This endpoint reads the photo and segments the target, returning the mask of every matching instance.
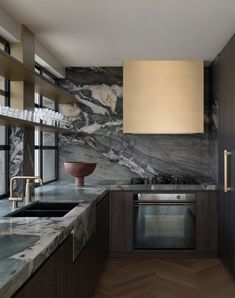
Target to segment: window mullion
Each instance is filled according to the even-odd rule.
[[[4,154],[4,177],[2,177],[4,182],[5,190],[0,196],[0,198],[4,198],[8,196],[9,196],[9,154],[10,150],[9,141],[9,130],[8,126],[4,125],[3,125],[5,132],[5,139],[2,141],[5,143],[0,145],[0,151],[5,153]],[[4,79],[4,85],[3,89],[0,89],[0,95],[4,97],[3,105],[9,105],[10,99],[10,81],[5,78]],[[3,46],[3,50],[9,54],[10,52],[10,46],[9,42],[0,36],[0,42]]]
[[[55,144],[50,146],[44,145],[44,137],[45,137],[43,132],[39,132],[39,136],[38,145],[35,145],[35,150],[38,150],[39,158],[39,170],[38,172],[43,179],[48,179],[47,176],[48,173],[44,172],[48,169],[43,167],[49,164],[45,164],[46,153],[48,149],[49,150],[53,151],[55,156],[54,159],[54,166],[53,164],[54,170],[54,174],[50,176],[56,178],[49,181],[44,181],[44,183],[47,183],[52,182],[58,180],[58,137],[56,133],[54,133],[55,135]],[[47,98],[45,98],[41,95],[39,95],[38,99],[38,103],[39,104],[35,103],[35,107],[40,108],[44,108],[50,109],[56,111],[58,110],[58,106],[54,101],[53,108],[49,105],[46,101]],[[35,67],[36,68],[38,73],[43,76],[45,73],[45,75],[50,77],[54,80],[56,80],[56,78],[47,71],[40,66],[40,65],[36,64]],[[45,107],[44,106],[45,103]]]

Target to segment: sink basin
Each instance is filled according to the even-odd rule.
[[[43,211],[31,210],[19,210],[15,212],[8,215],[8,217],[62,217],[70,211],[71,210],[62,210],[58,211],[50,210]]]
[[[64,203],[44,202],[35,202],[35,203],[15,211],[7,215],[6,217],[62,217],[65,215],[79,204],[80,203]]]
[[[96,167],[96,163],[80,162],[65,162],[64,165],[65,170],[71,175],[75,177],[75,185],[82,186],[84,186],[84,177],[89,176],[94,171]]]
[[[79,204],[80,203],[67,203],[49,202],[44,202],[38,201],[30,205],[23,209],[26,210],[46,210],[71,210]]]

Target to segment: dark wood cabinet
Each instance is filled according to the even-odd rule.
[[[196,199],[196,230],[197,246],[196,248],[198,252],[208,252],[206,253],[215,252],[215,254],[218,250],[218,241],[217,237],[218,233],[218,213],[217,215],[218,210],[217,191],[205,191],[203,192],[197,192]]]
[[[103,270],[106,260],[107,259],[109,254],[110,232],[110,193],[109,193],[97,204],[96,211],[96,239],[97,239],[96,243],[97,265],[96,267],[97,271],[97,279],[99,278]]]
[[[26,298],[30,297],[39,298],[45,297],[52,298],[72,297],[72,288],[70,284],[71,280],[71,272],[73,268],[72,249],[72,236],[69,236],[62,244],[52,255],[30,278],[13,297],[18,298]]]
[[[73,282],[73,297],[80,298],[90,298],[93,294],[98,280],[102,272],[107,258],[109,253],[109,235],[110,233],[109,228],[110,224],[109,219],[110,209],[109,211],[110,199],[110,195],[106,194],[98,203],[96,207],[96,230],[94,234],[88,242],[83,250],[74,264],[73,269],[73,275],[74,273]]]
[[[87,243],[85,247],[73,265],[73,269],[70,273],[70,277],[72,282],[71,287],[72,285],[72,296],[65,295],[64,297],[89,298],[91,298],[94,292],[96,284],[97,277],[96,272],[97,261],[96,260],[96,234],[94,234]]]
[[[73,238],[71,234],[61,245],[29,279],[13,297],[18,298],[25,298],[33,296],[35,298],[47,297],[50,298],[74,298],[91,298],[93,294],[98,280],[103,270],[105,263],[110,251],[113,253],[133,253],[133,193],[116,191],[107,194],[96,204],[96,229],[78,257],[73,263]],[[197,242],[197,252],[217,252],[217,193],[212,191],[206,192],[197,192],[197,222],[196,226]]]
[[[97,279],[96,268],[97,264],[96,259],[96,234],[94,233],[77,259],[74,264],[73,262],[72,247],[73,249],[72,236],[70,236],[40,268],[35,273],[22,287],[13,297],[18,298],[26,298],[30,297],[39,298],[45,297],[52,298],[91,298],[95,289]]]
[[[111,233],[110,250],[113,252],[128,252],[133,250],[133,193],[129,192],[111,192],[110,208],[111,212]]]
[[[97,279],[96,268],[97,264],[96,259],[96,234],[94,233],[77,259],[74,264],[73,261],[72,250],[73,244],[72,236],[69,237],[41,267],[23,286],[14,296],[16,298],[26,298],[31,297],[40,298],[44,297],[53,298],[91,298],[95,289]]]
[[[225,47],[214,63],[218,66],[214,68],[214,77],[217,77],[219,109],[219,251],[220,255],[231,270],[235,271],[235,199],[234,201],[235,193],[235,116],[234,118],[235,110],[235,102],[234,98],[235,92],[235,37],[233,37]],[[224,150],[230,151],[230,155],[224,157]],[[225,180],[227,180],[227,186],[231,188],[228,192],[225,188]],[[226,157],[228,166],[225,172],[225,159]]]
[[[87,243],[74,263],[73,260],[73,235],[69,236],[29,279],[18,291],[13,297],[18,298],[26,298],[30,297],[39,298],[45,297],[50,298],[92,298],[95,288],[95,287],[104,267],[104,265],[109,253],[109,237],[110,233],[109,229],[110,223],[109,217],[110,213],[109,207],[110,201],[109,193],[97,204],[96,211],[96,230]]]

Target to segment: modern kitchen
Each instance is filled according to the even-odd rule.
[[[188,1],[184,0],[108,1],[33,1],[0,0],[0,298],[231,298],[235,297],[235,127],[235,3],[210,0]]]

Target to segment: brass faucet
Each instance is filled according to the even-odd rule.
[[[40,183],[40,185],[43,185],[43,181],[42,181],[41,177],[35,176],[15,176],[11,178],[10,183],[10,194],[9,201],[12,201],[13,203],[13,208],[17,208],[18,206],[18,202],[22,202],[24,198],[20,197],[13,197],[13,184],[14,180],[19,179],[21,179],[26,180],[25,191],[25,202],[27,203],[31,202],[32,198],[31,186],[33,185],[33,181],[37,183]]]

